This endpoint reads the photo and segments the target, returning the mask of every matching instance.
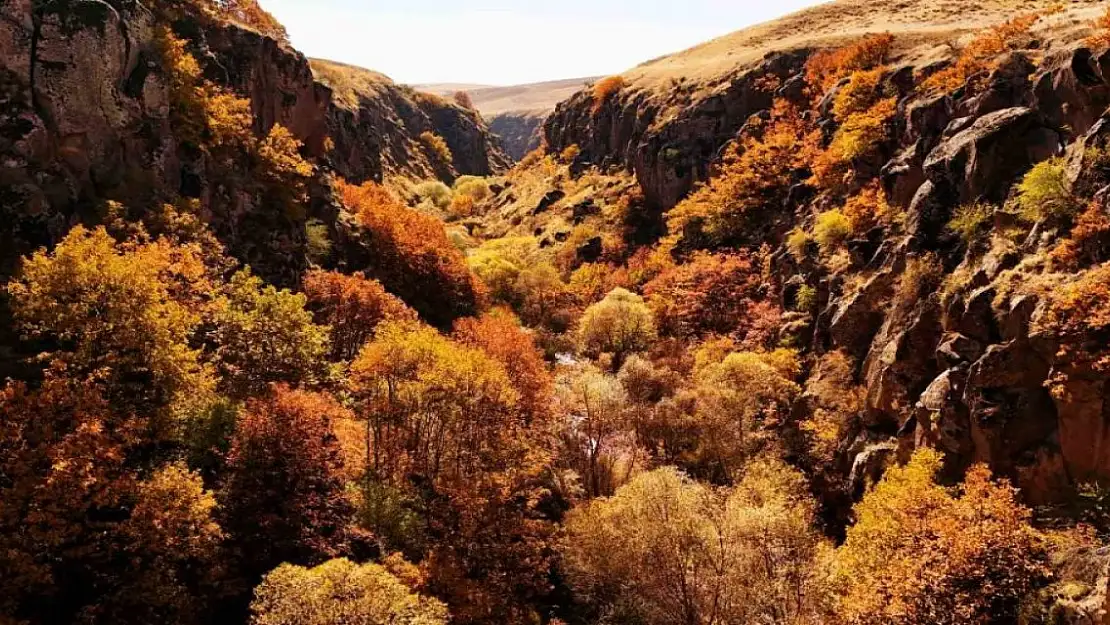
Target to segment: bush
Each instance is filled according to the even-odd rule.
[[[574,162],[582,151],[577,144],[572,144],[563,150],[560,154],[560,161],[569,164]]]
[[[1032,27],[1042,19],[1040,15],[1030,13],[1017,16],[984,32],[971,41],[961,52],[955,63],[950,67],[931,76],[920,87],[927,92],[953,91],[967,85],[970,79],[976,76],[980,76],[976,84],[969,85],[976,91],[984,79],[982,75],[993,70],[997,63],[996,59],[1007,51],[1023,49],[1032,39]]]
[[[1036,222],[1047,219],[1063,220],[1074,216],[1080,208],[1080,204],[1070,191],[1066,170],[1066,161],[1061,157],[1055,157],[1035,165],[1024,177],[1017,190],[1017,203],[1025,220],[1031,222]]]
[[[895,306],[900,310],[908,310],[914,307],[921,299],[926,298],[940,287],[944,273],[943,267],[935,254],[928,253],[921,256],[913,257],[908,260],[905,269],[895,293],[894,300]]]
[[[995,210],[994,206],[983,203],[975,203],[959,207],[948,224],[948,229],[959,236],[964,243],[969,245],[976,240],[990,227]]]
[[[835,134],[827,150],[818,157],[813,167],[816,180],[820,187],[828,189],[836,188],[843,181],[854,162],[872,153],[887,137],[887,123],[896,114],[896,99],[890,98],[880,101],[866,111],[850,115],[842,124]]]
[[[446,141],[439,135],[430,131],[426,131],[419,134],[419,139],[429,157],[436,161],[440,164],[446,166],[452,166],[454,161],[453,155]]]
[[[452,96],[453,101],[458,105],[467,110],[477,110],[469,93],[465,91],[456,91]]]
[[[613,355],[613,369],[618,370],[628,354],[647,350],[656,337],[655,324],[649,309],[641,297],[622,288],[617,288],[608,294],[605,299],[587,308],[579,324],[578,336],[581,352],[595,358],[607,353]]]
[[[593,103],[592,114],[597,115],[608,101],[625,87],[626,84],[624,78],[620,76],[611,76],[600,80],[594,84],[592,93],[593,99]]]
[[[819,215],[814,226],[814,238],[823,253],[828,255],[845,242],[852,232],[852,225],[849,219],[839,210],[831,210]]]
[[[475,202],[480,202],[488,199],[491,193],[488,181],[484,178],[473,176],[462,176],[455,181],[454,190],[456,196],[460,195],[472,198]]]
[[[898,219],[894,210],[887,201],[886,195],[878,181],[876,181],[864,187],[858,194],[852,196],[846,201],[842,211],[852,224],[853,232],[862,234],[879,224],[888,224]]]
[[[869,35],[852,44],[837,49],[818,52],[809,59],[806,66],[806,76],[808,84],[822,93],[828,91],[844,78],[858,71],[872,70],[885,64],[890,54],[895,39],[893,35],[887,33]]]
[[[439,181],[430,180],[418,184],[413,190],[419,202],[429,202],[438,210],[445,211],[451,207],[453,199],[453,194],[451,189],[445,184]]]
[[[809,236],[803,228],[798,227],[791,231],[785,242],[786,248],[797,262],[803,262],[806,258],[809,245],[811,240]]]
[[[813,311],[817,305],[817,291],[814,287],[807,285],[803,285],[797,292],[795,300],[795,309],[800,312],[804,312],[808,313]]]
[[[306,245],[306,254],[311,263],[318,264],[322,264],[327,262],[330,258],[333,250],[333,246],[329,236],[329,229],[327,225],[318,220],[311,220],[305,225]]]
[[[879,98],[881,82],[884,70],[881,66],[876,69],[865,71],[857,71],[852,74],[850,82],[838,92],[833,104],[832,111],[836,120],[843,122],[852,115],[866,111],[874,105]]]

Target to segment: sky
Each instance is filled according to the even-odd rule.
[[[294,46],[307,55],[356,65],[383,72],[399,82],[409,84],[450,83],[508,85],[620,73],[641,63],[821,2],[810,0],[260,0],[287,28]]]

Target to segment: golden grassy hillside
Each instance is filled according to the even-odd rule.
[[[792,14],[780,19],[741,30],[682,52],[648,62],[627,72],[624,76],[631,86],[648,89],[669,85],[673,79],[706,82],[757,62],[770,52],[807,47],[824,47],[870,32],[890,32],[898,35],[899,51],[905,58],[917,60],[944,55],[951,46],[959,45],[964,38],[987,26],[1006,20],[1018,12],[1043,11],[1060,4],[1064,10],[1045,21],[1039,28],[1063,35],[1088,31],[1091,20],[1106,8],[1107,2],[1092,0],[1074,0],[1062,3],[1056,0],[837,0]]]

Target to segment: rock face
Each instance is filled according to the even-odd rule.
[[[312,67],[317,78],[331,92],[333,104],[327,111],[326,128],[335,145],[327,159],[339,174],[354,182],[400,177],[415,179],[439,179],[450,182],[459,175],[487,176],[505,171],[511,161],[478,113],[435,95],[421,93],[368,70],[326,61],[312,60]],[[426,131],[443,138],[451,152],[453,162],[445,163],[421,142],[420,137]]]
[[[500,138],[506,153],[515,161],[520,161],[528,153],[540,147],[543,140],[543,125],[547,114],[525,111],[517,112],[512,111],[494,114],[488,119],[490,131]]]
[[[151,12],[133,0],[61,0],[49,3],[9,0],[0,6],[0,280],[11,274],[18,257],[55,242],[77,223],[97,224],[104,218],[105,201],[115,200],[134,210],[144,210],[179,197],[193,198],[229,251],[274,283],[295,284],[307,263],[305,225],[309,218],[321,219],[333,230],[337,210],[321,174],[309,185],[313,199],[297,214],[283,214],[250,191],[249,163],[215,163],[176,136],[170,122],[170,97]],[[250,101],[256,135],[263,136],[279,123],[303,143],[302,155],[315,162],[319,174],[331,169],[356,182],[393,176],[452,179],[459,174],[485,175],[503,170],[509,161],[478,115],[439,98],[424,98],[392,83],[353,106],[335,97],[332,89],[318,82],[306,57],[282,44],[244,28],[200,19],[175,21],[175,28],[209,80]],[[418,136],[426,131],[444,138],[452,153],[452,162],[433,165]],[[224,182],[213,184],[216,173]]]
[[[679,87],[661,94],[622,91],[595,110],[592,91],[586,89],[560,104],[544,124],[544,135],[549,149],[558,152],[574,144],[581,149],[581,162],[602,166],[624,166],[635,172],[649,205],[664,209],[672,207],[690,192],[696,183],[706,179],[711,164],[720,148],[733,138],[753,114],[769,109],[777,92],[790,86],[780,86],[799,73],[808,55],[804,52],[774,53],[752,70],[732,72],[719,78],[695,101]]]

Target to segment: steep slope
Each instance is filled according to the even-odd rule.
[[[382,74],[369,70],[323,60],[312,60],[312,70],[318,80],[332,89],[334,106],[329,112],[328,127],[335,146],[332,160],[338,171],[346,177],[356,181],[397,177],[413,179],[439,178],[449,182],[459,175],[486,176],[502,172],[510,162],[478,113],[466,109],[445,98],[397,84]],[[451,153],[449,161],[421,139],[425,132],[443,138]]]
[[[768,108],[774,95],[801,87],[800,82],[784,83],[798,72],[810,49],[832,46],[869,31],[896,33],[898,62],[922,66],[951,56],[951,45],[989,24],[1009,18],[1017,11],[1042,10],[1058,4],[1049,0],[1024,1],[1008,0],[969,3],[956,1],[904,0],[838,0],[762,25],[749,28],[677,54],[652,61],[623,74],[624,89],[595,109],[593,93],[586,89],[560,105],[545,125],[545,138],[553,152],[579,144],[582,161],[601,165],[616,164],[635,170],[649,202],[665,209],[677,204],[698,182],[707,179],[709,163],[754,113]],[[1059,34],[1053,38],[1063,42],[1097,15],[1102,4],[1093,0],[1068,3],[1064,11],[1039,27]]]

